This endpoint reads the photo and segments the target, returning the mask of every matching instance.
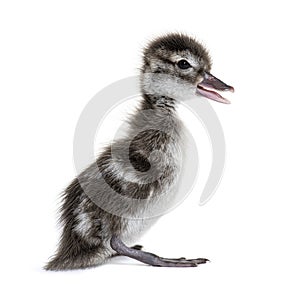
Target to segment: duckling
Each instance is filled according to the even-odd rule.
[[[140,87],[142,100],[134,114],[129,117],[129,126],[126,136],[115,140],[105,148],[96,160],[73,180],[63,193],[60,214],[60,221],[62,225],[62,232],[58,248],[55,254],[45,266],[45,270],[61,270],[87,268],[102,264],[112,257],[120,255],[129,257],[152,266],[173,267],[193,267],[208,262],[206,258],[187,259],[183,258],[166,258],[144,251],[140,245],[131,246],[157,219],[152,211],[172,201],[173,191],[180,177],[180,170],[183,157],[181,152],[184,147],[184,126],[176,112],[176,106],[180,100],[188,96],[203,97],[226,104],[231,103],[215,91],[233,91],[233,88],[210,74],[211,60],[206,48],[193,38],[183,34],[173,33],[158,37],[148,44],[143,51],[143,63],[140,73]]]

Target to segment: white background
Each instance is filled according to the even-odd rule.
[[[299,235],[300,209],[299,190],[299,124],[299,65],[299,10],[295,1],[151,1],[111,1],[106,3],[99,1],[0,1],[0,34],[1,158],[1,281],[2,291],[175,291],[195,290],[208,291],[299,291],[300,240]],[[75,175],[72,153],[73,136],[77,120],[84,106],[102,88],[119,79],[137,74],[143,45],[152,38],[162,33],[175,31],[186,32],[204,42],[210,50],[214,63],[212,73],[235,87],[235,95],[225,95],[232,101],[232,105],[212,104],[220,119],[225,133],[227,148],[226,167],[223,179],[214,197],[204,207],[197,206],[209,167],[210,151],[205,132],[200,124],[185,116],[185,120],[199,144],[200,158],[203,162],[198,182],[188,199],[174,211],[165,216],[138,242],[144,245],[146,250],[165,256],[208,257],[212,263],[191,269],[172,269],[148,267],[132,260],[118,259],[107,265],[92,269],[67,272],[45,272],[41,268],[54,251],[59,235],[56,223],[59,194]],[[112,115],[110,126],[118,123],[119,115]],[[103,125],[103,137],[112,129]]]

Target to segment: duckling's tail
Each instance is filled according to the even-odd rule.
[[[100,245],[93,245],[89,244],[79,237],[77,235],[74,239],[74,233],[70,237],[66,236],[61,241],[57,252],[49,261],[44,267],[45,270],[49,270],[56,271],[64,270],[79,269],[86,268],[98,265],[104,263],[106,259],[110,257],[110,253],[107,249]]]

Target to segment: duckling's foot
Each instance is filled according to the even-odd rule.
[[[181,267],[181,265],[182,264],[183,264],[182,266],[193,267],[195,267],[199,265],[200,264],[204,264],[207,262],[209,262],[209,260],[205,258],[187,259],[183,257],[179,258],[166,258],[158,257],[160,260],[168,264],[167,266]],[[173,264],[175,265],[172,265]]]
[[[190,259],[182,258],[166,258],[160,257],[152,253],[147,252],[131,247],[126,246],[117,236],[112,236],[110,244],[112,248],[116,251],[118,255],[128,256],[129,257],[135,259],[139,261],[153,266],[170,267],[195,267],[200,264],[204,264],[210,260],[204,258]]]

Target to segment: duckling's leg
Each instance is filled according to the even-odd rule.
[[[143,246],[141,245],[135,245],[129,248],[137,250],[142,250]],[[115,254],[114,254],[110,257],[113,258],[118,256],[122,256],[122,254],[117,253]]]
[[[124,244],[121,239],[116,236],[112,236],[110,243],[113,250],[114,250],[120,255],[127,256],[131,258],[135,259],[139,261],[153,266],[170,267],[195,267],[199,264],[203,264],[210,260],[203,258],[192,259],[180,258],[175,259],[169,258],[163,258],[151,253],[143,251],[139,249],[129,247]]]

